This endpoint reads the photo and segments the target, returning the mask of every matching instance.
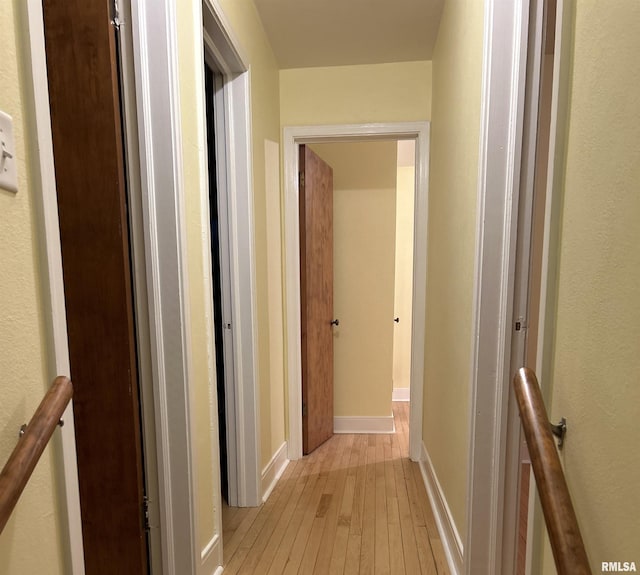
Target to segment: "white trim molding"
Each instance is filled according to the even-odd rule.
[[[220,546],[221,540],[220,535],[216,533],[212,538],[202,549],[200,557],[201,557],[201,564],[205,565],[212,560],[217,561],[219,557],[222,557],[221,552]],[[215,567],[217,568],[219,564],[216,562]]]
[[[392,401],[397,402],[410,402],[410,387],[404,388],[394,388],[392,392]]]
[[[389,416],[334,416],[334,433],[339,434],[391,434],[395,432],[394,416]]]
[[[175,5],[169,0],[154,2],[141,0],[132,4],[132,23],[139,140],[145,251],[147,266],[147,278],[158,457],[163,571],[166,575],[196,572],[196,558],[201,555],[196,534],[194,499],[195,478],[193,457],[189,326],[188,293],[186,266],[180,116],[177,63],[177,39]]]
[[[430,122],[419,122],[285,127],[283,135],[284,163],[285,255],[286,314],[287,318],[286,328],[289,418],[288,457],[293,460],[302,457],[302,424],[300,288],[298,171],[298,146],[303,143],[392,139],[414,139],[416,143],[416,176],[414,214],[413,303],[412,316],[411,373],[410,387],[411,391],[409,452],[412,460],[416,461],[420,459],[422,436],[422,404],[423,388],[427,262],[428,185],[429,177],[429,138]]]
[[[469,575],[511,575],[504,571],[502,562],[505,501],[508,408],[510,395],[510,365],[520,171],[525,93],[529,8],[529,0],[508,1],[488,0],[485,5],[484,40],[476,246],[475,281],[473,308],[471,378],[469,472],[467,499],[467,529],[465,538],[464,574]]]
[[[261,481],[262,491],[262,501],[266,502],[289,463],[289,459],[287,457],[287,442],[285,441],[276,451],[269,462],[262,471]]]
[[[461,575],[463,571],[463,544],[455,522],[427,451],[423,442],[422,447],[422,455],[419,465],[426,490],[434,515],[436,523],[452,575]]]
[[[198,541],[195,512],[196,484],[193,436],[188,289],[179,94],[176,7],[171,0],[132,2],[132,20],[140,158],[150,323],[157,435],[164,575],[196,572],[203,557]],[[208,33],[225,44],[217,52],[225,78],[225,117],[228,129],[229,221],[231,272],[234,295],[233,312],[234,365],[236,377],[235,411],[238,437],[238,505],[259,505],[261,493],[259,462],[256,333],[250,104],[250,76],[217,1],[206,0],[204,4]],[[202,118],[204,111],[204,90],[200,90],[197,114]],[[199,6],[194,9],[194,20],[200,29],[202,20]],[[206,545],[207,558],[220,555],[211,555],[218,545]],[[211,250],[208,236],[203,241],[204,254]],[[198,50],[204,64],[203,36]],[[203,150],[205,138],[201,129],[200,136]]]

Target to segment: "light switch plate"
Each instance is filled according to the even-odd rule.
[[[18,192],[17,183],[17,174],[15,152],[15,148],[13,136],[13,130],[12,117],[4,112],[0,111],[0,188],[16,193]]]

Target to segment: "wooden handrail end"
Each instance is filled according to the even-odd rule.
[[[24,431],[7,462],[0,473],[0,534],[4,528],[11,514],[33,471],[73,395],[73,386],[71,380],[64,376],[57,376],[53,382]]]

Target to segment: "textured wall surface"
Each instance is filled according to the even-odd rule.
[[[280,118],[282,126],[299,125],[416,121],[429,119],[431,107],[431,61],[388,64],[280,70]]]
[[[423,439],[450,508],[459,534],[465,534],[469,428],[469,410],[472,307],[474,280],[475,243],[483,36],[483,3],[475,0],[450,0],[445,4],[433,61],[433,96],[430,169],[425,369]]]
[[[0,466],[4,465],[17,441],[19,426],[30,419],[51,382],[48,366],[48,348],[41,290],[36,209],[39,191],[31,175],[32,163],[36,158],[31,149],[30,133],[32,106],[28,93],[30,66],[24,47],[28,41],[24,16],[19,2],[1,2],[0,7],[0,109],[13,117],[13,124],[18,175],[18,195],[0,189],[0,328]],[[67,572],[64,560],[66,545],[61,539],[61,511],[56,493],[58,488],[57,476],[61,471],[55,438],[46,449],[11,518],[0,538],[0,571],[6,575],[22,575],[34,573],[63,574]]]
[[[216,404],[215,356],[214,337],[210,329],[213,313],[213,303],[210,296],[211,284],[209,265],[209,254],[204,248],[204,239],[209,218],[208,214],[203,213],[200,194],[208,194],[206,152],[201,142],[206,141],[206,127],[197,120],[204,111],[200,109],[197,95],[204,90],[200,59],[201,49],[193,40],[198,34],[195,11],[197,5],[185,0],[177,12],[178,46],[178,65],[180,92],[183,168],[187,234],[187,253],[190,320],[190,347],[194,441],[196,469],[197,535],[200,549],[204,548],[216,533],[215,491],[219,489],[216,474],[218,464],[217,425],[217,413],[211,406]]]
[[[592,1],[576,3],[569,121],[564,186],[560,191],[564,196],[559,253],[559,279],[557,289],[557,322],[549,328],[556,334],[551,382],[542,382],[551,389],[551,420],[567,417],[569,429],[562,459],[593,572],[600,572],[602,561],[634,561],[640,569],[640,452],[637,445],[640,434],[640,138],[639,98],[640,92],[640,70],[636,62],[640,49],[640,5],[630,0],[621,0],[604,4]]]

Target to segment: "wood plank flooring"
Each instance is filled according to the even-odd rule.
[[[290,463],[267,501],[260,508],[233,508],[223,505],[223,550],[225,575],[238,574],[304,575],[321,574],[367,575],[371,574],[450,575],[444,553],[418,465],[408,459],[408,402],[393,402],[396,434],[374,435],[336,435],[308,456]]]

